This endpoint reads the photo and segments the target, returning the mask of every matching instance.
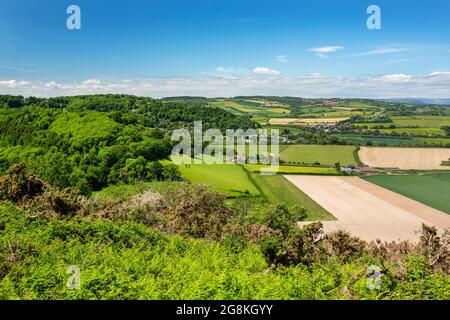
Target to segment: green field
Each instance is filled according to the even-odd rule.
[[[446,139],[447,138],[416,138],[416,140],[423,142],[427,144],[434,144],[449,145],[450,147],[450,138]]]
[[[244,192],[248,191],[252,194],[256,195],[260,194],[258,190],[249,179],[247,174],[242,167],[236,164],[200,164],[184,165],[182,164],[178,166],[183,178],[184,178],[194,183],[211,185],[213,187],[218,191],[226,193],[230,196],[238,196]]]
[[[243,192],[248,191],[252,194],[261,196],[265,198],[273,204],[283,204],[289,207],[299,204],[303,205],[308,211],[308,215],[307,220],[331,220],[335,218],[280,174],[276,175],[261,175],[259,172],[268,166],[259,165],[215,164],[217,165],[199,164],[186,165],[180,164],[179,169],[184,178],[194,183],[206,184],[210,185],[221,192],[227,193],[229,197],[239,197]],[[294,174],[337,174],[336,168],[305,167],[295,166],[281,166],[279,173]],[[101,191],[97,196],[103,196],[134,193],[135,188],[131,189],[122,187],[115,187],[110,190],[106,189]]]
[[[412,135],[445,135],[446,133],[445,131],[439,128],[429,128],[421,127],[419,128],[404,128],[384,129],[379,129],[381,132],[386,133],[404,133]]]
[[[366,180],[373,183],[398,193],[442,211],[450,214],[450,172],[445,172],[441,173],[435,173],[419,175],[391,176],[374,176],[363,178]]]
[[[252,173],[251,175],[253,180],[272,204],[283,204],[289,207],[300,204],[306,208],[308,214],[306,220],[310,221],[325,220],[334,220],[334,217],[326,210],[319,205],[307,195],[281,175],[264,176],[259,174]]]
[[[230,112],[237,114],[244,114],[248,113],[257,114],[261,114],[265,115],[269,117],[275,117],[280,116],[284,114],[290,114],[291,110],[281,107],[265,107],[261,105],[249,103],[239,102],[234,101],[230,100],[217,99],[217,100],[209,103],[210,106],[218,107]]]
[[[368,131],[376,129],[373,127],[383,127],[386,129],[377,129],[384,133],[405,133],[413,136],[434,135],[446,136],[446,132],[440,128],[444,126],[450,126],[450,117],[446,116],[391,116],[393,123],[358,123],[352,124],[356,127],[360,127],[364,126],[368,127]],[[396,126],[396,128],[388,128],[392,125]]]
[[[280,158],[282,161],[312,164],[317,162],[323,165],[328,165],[333,166],[336,162],[340,162],[341,165],[348,165],[355,164],[355,160],[353,154],[355,147],[353,146],[327,145],[292,145],[283,150],[280,154]]]
[[[245,164],[245,168],[251,172],[255,173],[266,172],[274,172],[275,169],[277,174],[299,174],[322,175],[334,175],[338,174],[336,168],[326,167],[320,167],[298,166],[287,166],[281,165],[277,167],[272,167],[267,165],[257,164]]]
[[[450,126],[450,117],[446,116],[392,116],[391,118],[394,122],[395,125],[400,126],[417,126],[425,128],[440,128],[443,126]]]
[[[353,144],[365,145],[369,142],[376,146],[399,146],[418,145],[418,139],[413,139],[409,137],[402,137],[380,136],[361,135],[355,134],[341,134],[339,138]],[[423,139],[428,139],[427,137]]]

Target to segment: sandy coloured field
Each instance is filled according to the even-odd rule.
[[[298,125],[302,126],[312,125],[331,124],[335,124],[346,120],[350,118],[274,118],[269,120],[270,125]]]
[[[372,167],[383,168],[396,168],[405,169],[428,170],[450,170],[450,166],[441,166],[442,161],[448,161],[450,158],[450,149],[440,148],[412,148],[370,147],[362,147],[358,154],[363,163]]]
[[[330,177],[308,176],[286,176],[286,178],[299,188],[334,216],[338,221],[323,221],[325,232],[330,232],[340,229],[344,229],[364,240],[371,241],[379,239],[383,241],[410,240],[417,241],[419,237],[417,231],[421,229],[422,223],[435,226],[442,232],[450,226],[450,215],[388,190],[356,177]],[[304,224],[309,222],[301,222]]]

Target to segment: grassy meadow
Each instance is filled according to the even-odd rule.
[[[328,165],[332,166],[338,162],[342,165],[348,165],[355,164],[355,160],[353,154],[355,147],[353,146],[327,145],[292,145],[284,149],[280,154],[281,161],[312,164],[317,162],[323,165]]]
[[[218,191],[226,193],[231,197],[240,195],[245,192],[255,195],[259,194],[258,190],[250,180],[247,174],[242,167],[236,164],[180,164],[178,167],[183,178],[194,183],[210,185]]]

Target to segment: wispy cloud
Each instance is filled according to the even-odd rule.
[[[392,48],[386,47],[388,48],[380,48],[373,50],[362,52],[356,53],[349,56],[352,57],[363,57],[379,55],[404,52],[413,51],[414,49],[410,47],[404,47]]]
[[[323,47],[311,48],[307,50],[316,54],[316,56],[317,56],[321,58],[326,58],[327,56],[327,54],[333,53],[343,49],[345,48],[342,46],[324,46],[326,47]]]
[[[409,60],[407,59],[391,59],[393,60],[388,60],[387,63],[390,64],[397,64],[409,62]]]
[[[213,71],[203,72],[199,73],[204,76],[210,76],[222,78],[233,79],[249,75],[251,72],[251,70],[244,68],[231,67],[231,66],[226,67],[222,66],[218,66]]]
[[[230,78],[207,76],[196,78],[160,78],[109,80],[91,79],[77,82],[35,81],[25,81],[10,79],[0,80],[0,92],[4,94],[18,94],[26,96],[50,96],[73,95],[103,93],[121,93],[155,97],[160,97],[178,95],[198,95],[211,97],[220,96],[255,95],[285,95],[317,98],[322,97],[392,98],[400,97],[423,98],[450,98],[450,71],[437,71],[424,75],[392,74],[364,78],[354,77],[330,76],[315,74],[296,77],[276,76],[267,76],[268,68],[261,67],[261,74],[236,78]]]
[[[280,63],[286,63],[290,61],[287,55],[281,54],[276,56],[276,61]]]

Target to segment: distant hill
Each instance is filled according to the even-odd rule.
[[[381,99],[382,101],[391,102],[409,103],[423,105],[429,104],[440,105],[450,105],[450,98],[438,99],[417,98],[395,98],[391,99]]]

